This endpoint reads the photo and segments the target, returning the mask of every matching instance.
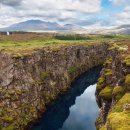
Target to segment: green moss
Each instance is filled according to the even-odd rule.
[[[100,77],[98,80],[97,87],[96,86],[97,90],[101,90],[105,87],[104,86],[103,84],[105,80],[104,77]]]
[[[109,122],[109,127],[113,130],[130,130],[130,118],[127,113],[123,112],[120,113],[116,112],[114,113],[109,114],[108,118]]]
[[[100,126],[100,123],[101,125],[103,120],[101,115],[99,115],[99,116],[96,120],[96,129],[99,130]]]
[[[112,58],[110,58],[106,60],[105,64],[112,64]]]
[[[4,129],[1,130],[14,130],[15,129],[14,126],[11,125],[9,126]]]
[[[120,47],[118,45],[114,43],[114,45],[113,43],[109,49],[110,51],[113,50],[118,49]]]
[[[124,95],[125,91],[123,87],[121,86],[115,86],[113,90],[113,91],[112,95],[117,99],[115,100],[118,100]]]
[[[130,55],[128,56],[127,56],[123,62],[124,63],[125,63],[128,68],[130,65]]]
[[[40,79],[45,79],[49,77],[50,75],[50,73],[48,72],[41,72],[40,77],[42,78]]]
[[[130,111],[124,111],[124,105],[126,104],[130,104],[130,93],[126,93],[117,103],[114,108],[113,108],[111,112],[109,112],[107,120],[107,123],[99,130],[107,130],[108,126],[111,130],[130,130]]]
[[[118,44],[114,43],[109,49],[110,51],[113,50],[117,50],[121,52],[125,52],[129,49],[128,48],[127,46],[122,46]]]
[[[105,87],[103,86],[105,85],[99,84],[98,83],[96,88],[98,88],[96,89],[100,91],[101,90]]]
[[[12,90],[8,92],[10,96],[11,95],[15,95],[16,92],[13,90]]]
[[[4,96],[5,99],[10,99],[11,97],[7,92]]]
[[[124,103],[125,105],[126,103],[130,104],[130,93],[126,93],[118,102],[115,106],[113,110],[115,112],[122,112],[123,110]]]
[[[128,91],[129,90],[130,92],[130,74],[128,74],[125,79],[125,83]]]
[[[113,73],[114,72],[110,69],[105,69],[104,72],[105,70],[105,74],[106,78],[107,76],[111,76]]]
[[[8,123],[12,122],[14,118],[11,116],[4,116],[6,117],[2,117],[1,120],[3,120],[3,121]]]
[[[110,87],[108,86],[106,87],[102,90],[101,91],[99,94],[99,96],[105,99],[111,99],[112,97],[112,95],[113,87]]]
[[[98,83],[101,84],[106,80],[102,77],[101,76],[98,80]]]
[[[23,55],[19,53],[16,54],[15,55],[14,53],[13,58],[20,59],[18,58],[23,58]]]
[[[102,128],[99,129],[101,130],[107,130],[107,128],[105,124]]]
[[[77,67],[73,66],[69,68],[68,71],[69,74],[73,74],[77,72]]]

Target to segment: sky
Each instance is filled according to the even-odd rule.
[[[12,25],[12,24],[17,23],[19,22],[33,19],[53,22],[57,22],[62,25],[63,24],[76,24],[86,28],[110,28],[114,26],[119,26],[125,24],[130,24],[130,0],[0,0],[0,28]]]

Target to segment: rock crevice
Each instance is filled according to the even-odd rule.
[[[103,64],[107,56],[108,52],[108,44],[104,43],[102,44],[96,44],[87,46],[79,45],[75,45],[63,48],[59,50],[52,50],[48,48],[45,48],[38,50],[33,54],[24,56],[20,55],[14,55],[8,54],[3,51],[0,52],[0,62],[1,60],[0,69],[0,108],[1,108],[0,113],[0,125],[1,129],[16,129],[20,130],[25,129],[27,125],[34,122],[39,119],[41,115],[46,109],[48,104],[54,101],[58,96],[60,94],[64,93],[68,88],[69,90],[70,85],[75,78],[84,72],[96,66]]]

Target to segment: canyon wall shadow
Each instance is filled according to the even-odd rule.
[[[70,112],[69,108],[73,105],[75,104],[76,97],[81,95],[85,90],[85,89],[91,85],[96,84],[98,78],[101,70],[101,67],[99,66],[97,67],[95,67],[84,73],[75,79],[75,80],[71,85],[71,89],[63,95],[60,96],[53,104],[48,107],[46,112],[42,115],[42,118],[30,129],[33,130],[57,130],[61,128],[62,128],[63,124],[68,117]]]

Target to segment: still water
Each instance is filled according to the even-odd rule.
[[[36,124],[35,124],[31,130],[96,130],[95,126],[95,122],[97,115],[98,117],[99,109],[96,103],[95,95],[96,83],[101,69],[100,67],[96,67],[78,77],[72,85],[70,90],[65,94],[60,97],[57,100],[53,105],[49,106],[48,110],[44,113],[43,118]]]

